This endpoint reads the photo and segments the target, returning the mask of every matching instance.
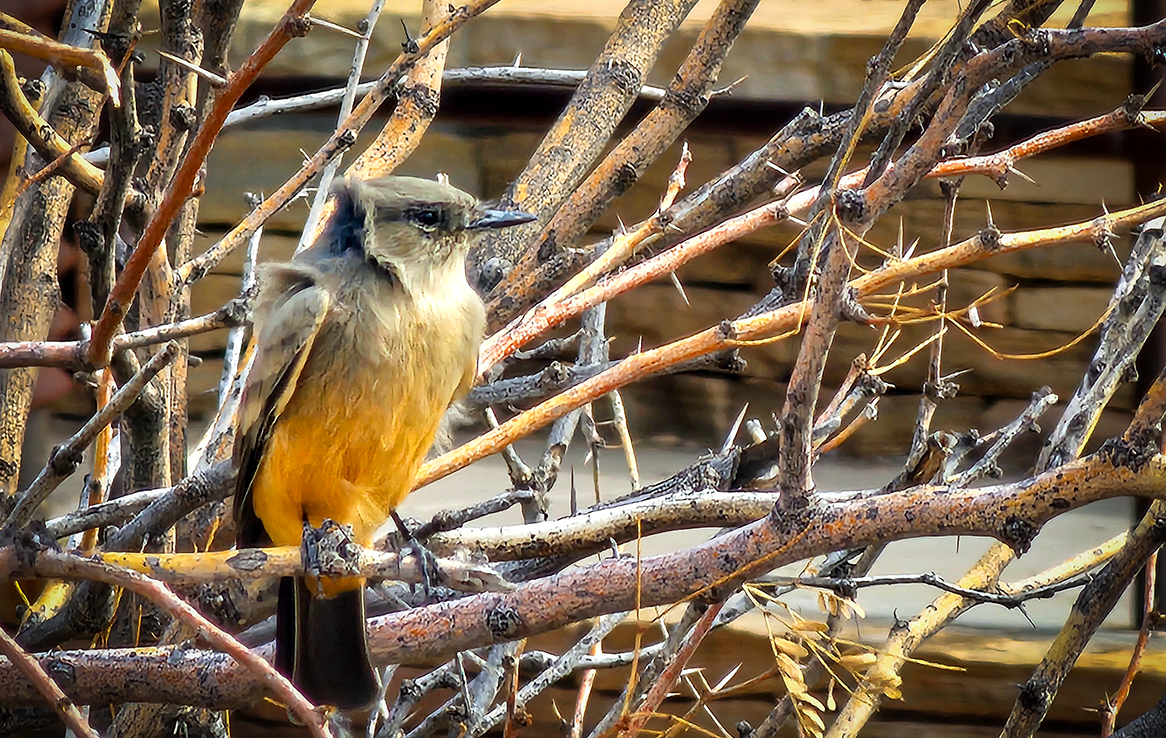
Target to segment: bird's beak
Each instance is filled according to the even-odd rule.
[[[530,222],[537,220],[537,216],[520,210],[507,210],[485,209],[478,218],[472,221],[467,225],[467,229],[502,228]]]

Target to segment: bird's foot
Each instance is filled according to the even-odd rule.
[[[326,518],[318,529],[305,522],[301,550],[305,571],[314,576],[329,576],[333,577],[352,576],[358,574],[361,548],[354,541],[351,527]]]
[[[439,567],[437,560],[433,553],[426,548],[412,534],[397,513],[393,511],[392,516],[405,542],[406,548],[415,556],[420,577],[420,583],[427,601],[434,599],[435,591],[440,582]]]

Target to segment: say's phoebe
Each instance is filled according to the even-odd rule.
[[[318,528],[326,518],[352,527],[355,541],[364,546],[411,490],[417,470],[434,439],[443,412],[473,383],[484,320],[483,304],[465,280],[464,262],[470,236],[475,229],[505,227],[534,219],[526,213],[485,209],[472,196],[443,183],[407,177],[387,177],[368,181],[349,179],[336,188],[336,209],[317,242],[289,262],[263,266],[254,317],[255,353],[240,407],[235,459],[238,470],[234,507],[238,547],[300,545],[305,523]],[[275,664],[314,702],[349,709],[365,706],[375,697],[377,684],[367,650],[362,578],[285,579],[280,582]]]

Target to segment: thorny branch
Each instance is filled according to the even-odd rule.
[[[1029,478],[970,490],[970,483],[996,474],[999,455],[1057,399],[1045,390],[1006,428],[953,450],[923,411],[916,432],[919,457],[938,448],[938,467],[911,457],[905,475],[868,490],[815,490],[812,465],[870,417],[864,414],[843,430],[844,418],[888,389],[863,359],[826,409],[816,408],[833,332],[842,318],[867,319],[864,306],[900,283],[992,256],[1086,239],[1108,249],[1115,234],[1166,213],[1161,200],[1073,225],[1004,235],[991,222],[975,237],[949,242],[956,197],[948,202],[947,233],[935,251],[903,254],[902,244],[877,268],[852,277],[868,226],[924,178],[986,174],[1003,187],[1021,159],[1088,136],[1134,127],[1166,128],[1166,117],[1135,97],[1108,115],[1066,125],[986,156],[973,155],[987,124],[1032,80],[1059,61],[1118,50],[1160,56],[1166,28],[1042,30],[1056,2],[1013,2],[973,32],[985,1],[967,7],[949,37],[905,73],[892,75],[890,64],[921,3],[910,2],[882,53],[872,60],[856,107],[827,118],[805,111],[741,163],[683,197],[687,149],[654,216],[599,243],[576,248],[589,223],[682,133],[713,95],[719,66],[757,3],[723,0],[666,91],[643,86],[644,75],[692,2],[631,2],[602,56],[586,75],[514,68],[441,72],[450,35],[494,0],[456,7],[427,2],[428,29],[375,82],[357,86],[362,46],[345,90],[234,109],[240,95],[286,41],[308,31],[310,0],[297,0],[258,51],[220,83],[226,37],[207,38],[213,74],[199,67],[200,48],[167,56],[174,79],[199,80],[213,90],[193,141],[168,124],[144,181],[163,197],[151,210],[130,187],[141,135],[131,110],[111,113],[117,155],[104,173],[39,115],[6,53],[0,51],[0,106],[53,174],[105,198],[98,219],[105,253],[146,223],[126,264],[94,262],[100,317],[89,338],[73,342],[21,341],[0,344],[0,367],[56,366],[86,372],[112,364],[123,380],[133,373],[135,349],[245,323],[250,290],[211,315],[184,319],[180,294],[344,151],[384,100],[398,104],[384,131],[390,169],[414,147],[435,113],[442,79],[517,79],[578,85],[574,99],[506,198],[545,215],[542,224],[501,234],[475,257],[502,277],[490,307],[495,324],[539,303],[483,344],[480,364],[488,380],[472,392],[466,407],[536,405],[422,468],[419,486],[503,448],[537,428],[556,424],[547,452],[534,472],[509,452],[515,490],[435,518],[418,531],[437,554],[475,559],[438,561],[441,584],[471,592],[399,613],[383,602],[372,624],[372,650],[379,663],[420,662],[458,654],[381,705],[381,734],[421,738],[448,725],[454,710],[463,710],[468,736],[497,726],[514,736],[524,705],[568,674],[591,668],[634,667],[627,693],[601,723],[602,733],[638,734],[683,677],[705,634],[749,609],[730,596],[747,580],[833,591],[841,598],[869,586],[924,582],[947,592],[928,611],[895,629],[829,732],[852,736],[898,681],[898,671],[916,645],[977,602],[1009,606],[1085,584],[1069,624],[1019,699],[1005,734],[1031,735],[1067,669],[1148,552],[1162,543],[1162,501],[1136,530],[1026,581],[1000,584],[1000,572],[1050,518],[1094,500],[1125,495],[1161,496],[1166,470],[1157,442],[1166,401],[1166,381],[1155,383],[1126,433],[1082,460],[1083,445],[1162,310],[1161,223],[1143,227],[1101,327],[1100,346],[1081,386]],[[246,706],[272,691],[318,736],[331,729],[272,667],[178,598],[162,582],[194,588],[198,608],[217,613],[216,585],[302,573],[299,552],[281,549],[173,554],[135,553],[198,508],[205,542],[214,542],[230,477],[230,422],[246,360],[238,344],[221,382],[219,412],[193,458],[194,473],[153,482],[158,488],[88,505],[36,528],[29,523],[47,493],[78,466],[82,450],[180,350],[172,342],[122,386],[76,436],[54,451],[40,477],[15,502],[4,528],[0,579],[31,575],[115,584],[144,594],[228,656],[191,646],[144,648],[132,660],[115,648],[28,655],[1,633],[0,704],[25,704],[45,693],[77,734],[92,734],[73,704],[160,700],[219,707]],[[650,374],[712,368],[741,370],[736,350],[805,334],[777,433],[737,446],[736,427],[720,451],[669,479],[580,512],[552,521],[545,497],[579,421],[597,444],[590,404]],[[809,211],[794,267],[755,308],[691,336],[612,361],[603,329],[606,302],[750,233]],[[335,133],[301,170],[217,245],[195,259],[165,254],[163,240],[189,233],[206,155],[221,129],[237,121],[331,102],[348,97]],[[952,534],[993,536],[1001,541],[956,584],[929,574],[867,576],[864,570],[890,540]],[[133,60],[125,54],[120,80],[102,52],[79,54],[0,19],[0,43],[102,70],[105,85],[135,107]],[[688,604],[664,643],[609,655],[599,645],[630,610],[675,603]],[[588,567],[565,567],[614,545],[689,526],[729,528],[705,545],[641,560],[618,556]],[[518,639],[599,615],[589,634],[561,655],[528,651]],[[416,579],[416,560],[367,550],[360,571],[370,578]],[[533,365],[558,359],[577,339],[545,338],[549,329],[584,315],[577,364]],[[612,139],[625,111],[639,95],[661,103],[621,141]],[[34,548],[35,542],[84,532],[88,557]],[[473,529],[467,522],[519,505],[524,525]],[[441,709],[408,723],[420,697],[443,687],[457,690]],[[780,580],[767,572],[820,555],[829,557],[816,574]],[[824,184],[804,188],[794,170],[832,153]],[[134,298],[157,317],[130,334],[119,328]],[[943,282],[935,311],[937,338],[951,320]],[[860,143],[882,137],[867,167],[856,167]],[[938,388],[943,341],[935,338],[930,382]],[[107,439],[93,473],[107,479],[112,445]],[[187,99],[185,88],[165,90],[168,112]],[[617,410],[618,430],[634,467],[626,418]],[[969,449],[993,443],[980,460],[960,470]],[[769,735],[786,712],[779,706],[758,735]],[[117,228],[122,208],[137,208],[128,227]],[[185,406],[167,403],[183,429]]]

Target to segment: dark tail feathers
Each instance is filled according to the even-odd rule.
[[[309,700],[317,704],[331,705],[345,711],[367,707],[377,695],[378,683],[368,652],[363,589],[345,592],[333,598],[314,597],[303,579],[286,577],[280,583],[276,636],[276,668],[290,678]]]

